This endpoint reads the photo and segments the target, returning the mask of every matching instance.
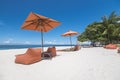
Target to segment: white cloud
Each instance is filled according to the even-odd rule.
[[[2,42],[6,44],[7,44],[11,42],[8,40],[6,41]]]
[[[28,41],[25,41],[24,45],[25,44],[32,44]]]
[[[52,40],[55,42],[56,42],[56,40]]]
[[[45,41],[45,44],[52,44],[54,42],[49,41]]]
[[[13,43],[13,39],[12,38],[8,38],[10,39],[3,41],[3,43],[8,44]]]
[[[45,41],[45,44],[56,44],[56,40],[52,40],[54,41]]]
[[[65,42],[56,41],[58,40],[55,40],[51,41],[45,41],[44,44],[69,44]]]

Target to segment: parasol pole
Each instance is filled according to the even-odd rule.
[[[41,29],[41,33],[42,41],[41,42],[42,52],[44,52],[43,43],[43,33]]]
[[[72,49],[72,45],[71,34],[70,36],[70,41],[71,47]]]

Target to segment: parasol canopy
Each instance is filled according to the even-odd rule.
[[[77,35],[79,33],[71,30],[70,30],[65,33],[61,35],[64,36],[70,36],[70,42],[72,48],[72,43],[71,36]]]
[[[59,24],[60,26],[60,22],[57,21],[52,19],[38,14],[31,12],[26,19],[23,24],[21,28],[21,29],[30,30],[40,31],[41,33],[41,40],[42,38],[41,43],[42,51],[44,51],[43,44],[43,32],[47,32],[52,29],[58,26]]]

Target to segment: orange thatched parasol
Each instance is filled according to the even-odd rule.
[[[41,33],[42,40],[41,43],[42,51],[44,51],[43,48],[43,32],[47,32],[57,26],[60,25],[60,22],[57,21],[49,18],[47,17],[42,16],[38,14],[31,12],[23,24],[21,28],[23,29],[30,30],[40,31]]]
[[[77,35],[79,33],[71,30],[70,30],[65,33],[61,35],[64,36],[70,36],[70,40],[71,46],[72,48],[72,43],[71,36]]]

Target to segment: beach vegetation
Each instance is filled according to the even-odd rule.
[[[105,16],[101,17],[101,21],[99,22],[95,21],[87,26],[85,29],[86,30],[77,37],[78,41],[82,41],[81,42],[89,40],[93,42],[100,42],[104,44],[115,43],[119,43],[120,41],[120,16],[115,13],[115,11],[113,11],[109,16]]]

